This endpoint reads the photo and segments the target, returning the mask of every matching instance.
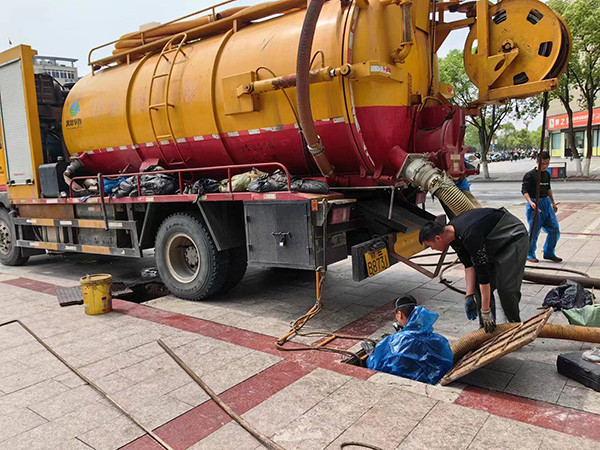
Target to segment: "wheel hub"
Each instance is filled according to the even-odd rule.
[[[6,223],[0,220],[0,253],[5,254],[5,255],[9,253],[12,245],[10,233],[10,229]]]
[[[200,267],[200,255],[197,246],[189,235],[183,232],[175,234],[168,239],[165,248],[165,259],[167,267],[170,273],[178,282],[186,284],[193,282],[198,275]]]

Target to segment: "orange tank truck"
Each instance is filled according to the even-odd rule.
[[[154,248],[158,270],[166,286],[179,297],[198,300],[232,288],[243,278],[247,264],[323,271],[326,266],[351,256],[355,281],[375,276],[400,260],[429,276],[437,275],[407,259],[423,249],[417,238],[420,226],[434,216],[420,208],[427,192],[438,197],[450,217],[475,207],[475,203],[455,187],[453,181],[475,172],[464,165],[465,116],[485,104],[530,96],[554,89],[570,55],[571,35],[560,17],[538,0],[511,0],[498,3],[412,0],[282,0],[248,7],[229,2],[141,31],[130,32],[89,52],[91,72],[68,90],[34,74],[28,60],[33,51],[24,45],[0,54],[0,92],[18,83],[25,95],[1,105],[5,117],[14,112],[2,125],[8,191],[0,194],[0,262],[11,265],[25,263],[30,256],[44,252],[80,252],[140,258],[144,249]],[[451,103],[452,88],[439,82],[436,52],[452,30],[469,28],[465,51],[465,69],[479,91],[479,99],[468,111]],[[145,184],[167,183],[169,191],[152,191]],[[247,183],[259,176],[254,188]],[[114,194],[126,186],[126,195]],[[18,139],[29,132],[30,140]]]

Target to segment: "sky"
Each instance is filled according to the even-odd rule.
[[[140,25],[152,22],[165,22],[211,6],[215,3],[207,0],[170,0],[165,1],[141,0],[51,0],[4,0],[0,16],[0,50],[9,48],[9,39],[13,45],[26,44],[37,50],[39,55],[75,58],[79,60],[76,64],[80,77],[90,72],[87,62],[90,49],[109,42],[128,32],[137,31]],[[467,30],[458,30],[451,33],[438,52],[438,56],[442,57],[455,48],[462,49],[467,35]],[[239,0],[231,6],[260,4],[258,0]],[[541,123],[541,117],[531,123],[530,129],[536,129]]]

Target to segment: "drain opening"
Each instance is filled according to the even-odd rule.
[[[135,303],[141,303],[168,295],[171,293],[162,282],[156,281],[151,281],[130,285],[126,285],[125,283],[117,282],[112,284],[110,292],[112,297]]]

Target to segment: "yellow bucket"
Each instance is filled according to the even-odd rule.
[[[112,311],[112,299],[109,293],[109,291],[112,281],[112,276],[109,274],[96,274],[94,275],[87,275],[81,278],[80,282],[83,294],[84,310],[86,314],[91,315],[103,314]]]

